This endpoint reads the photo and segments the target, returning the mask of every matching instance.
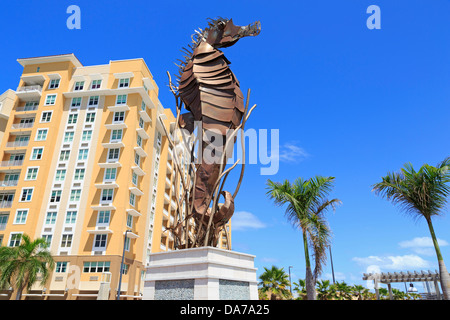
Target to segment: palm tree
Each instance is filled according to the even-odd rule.
[[[321,300],[331,300],[335,298],[336,298],[336,287],[334,284],[330,284],[330,280],[321,280],[317,281],[317,291],[318,299]]]
[[[389,173],[384,177],[382,177],[382,181],[373,185],[373,190],[377,194],[390,201],[395,205],[399,205],[401,210],[416,218],[424,218],[427,222],[436,253],[440,272],[440,281],[445,301],[450,299],[450,277],[444,262],[433,226],[432,221],[432,217],[442,215],[443,211],[447,204],[447,198],[450,193],[450,189],[448,184],[450,181],[450,158],[446,158],[443,162],[439,163],[436,167],[425,164],[416,172],[411,164],[405,164],[401,171],[394,173]]]
[[[290,285],[288,276],[283,268],[278,268],[272,265],[271,269],[264,268],[265,272],[260,275],[259,279],[261,280],[259,284],[261,287],[261,295],[265,295],[268,299],[273,300],[286,299],[290,297],[289,285]]]
[[[293,283],[294,287],[293,291],[297,292],[298,296],[297,300],[306,300],[307,295],[306,288],[306,283],[304,279],[299,279],[298,283],[295,282]]]
[[[336,285],[336,290],[338,294],[337,295],[339,300],[351,300],[352,298],[352,291],[351,287],[347,285],[348,284],[343,281],[341,282],[337,282]]]
[[[370,290],[361,285],[354,285],[352,288],[353,294],[357,299],[358,300],[364,300],[368,297],[369,291]]]
[[[24,289],[30,290],[33,285],[38,281],[38,275],[42,276],[39,284],[44,285],[48,279],[49,275],[55,264],[50,252],[47,250],[48,244],[44,238],[40,238],[32,241],[28,235],[22,234],[21,244],[16,247],[0,247],[0,288],[5,288],[12,285],[17,291],[16,300],[20,300]]]
[[[293,226],[302,230],[304,252],[305,256],[306,270],[306,275],[305,279],[308,300],[315,300],[315,288],[316,280],[321,273],[322,269],[326,262],[326,249],[330,246],[331,232],[323,215],[331,206],[334,210],[336,205],[341,201],[337,199],[328,200],[327,197],[333,186],[334,177],[327,177],[317,176],[306,180],[299,178],[292,184],[286,179],[283,183],[279,183],[268,180],[267,184],[268,194],[269,198],[274,200],[275,204],[281,206],[287,204],[286,216]],[[315,268],[313,274],[311,267],[309,248],[313,249],[313,257],[315,261]]]

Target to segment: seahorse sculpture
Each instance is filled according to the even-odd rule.
[[[235,26],[232,19],[209,19],[208,28],[197,32],[193,39],[193,44],[189,46],[193,53],[186,49],[185,61],[181,61],[180,72],[178,79],[178,94],[186,109],[191,112],[180,115],[179,120],[179,126],[193,133],[195,120],[201,122],[203,133],[207,130],[213,130],[220,133],[224,142],[228,129],[235,129],[241,123],[244,111],[244,98],[238,81],[229,67],[230,62],[219,49],[232,46],[240,39],[247,36],[255,36],[259,34],[261,29],[259,21],[247,26]],[[211,213],[210,205],[214,191],[214,186],[223,170],[223,166],[219,163],[208,163],[203,161],[196,165],[195,189],[190,192],[195,195],[188,200],[194,205],[192,215],[196,223],[200,228],[200,243],[205,240],[208,223]],[[225,198],[225,202],[219,205],[213,217],[213,231],[206,241],[207,245],[215,245],[218,239],[220,227],[224,226],[234,213],[234,200],[230,192],[224,191],[220,194]],[[202,146],[203,150],[207,147],[207,143],[203,137]]]

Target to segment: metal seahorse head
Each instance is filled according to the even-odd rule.
[[[215,48],[223,48],[228,47],[233,45],[240,39],[244,37],[251,36],[256,36],[260,33],[261,29],[261,25],[259,21],[253,23],[246,26],[238,26],[233,23],[233,19],[218,18],[216,19],[208,19],[208,26],[203,33],[203,37],[205,41]]]

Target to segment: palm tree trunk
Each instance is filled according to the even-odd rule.
[[[306,286],[307,296],[307,300],[316,300],[315,287],[315,280],[312,273],[309,255],[308,244],[306,234],[303,230],[304,253],[305,251],[306,272],[305,280]]]
[[[445,300],[449,300],[450,294],[450,276],[448,272],[441,253],[440,249],[434,230],[431,220],[431,218],[426,218],[427,221],[432,239],[435,248],[438,261],[440,277],[440,281],[443,294]]]
[[[19,288],[18,286],[16,297],[15,301],[16,300],[21,300],[22,294],[24,287],[25,286],[21,286]]]

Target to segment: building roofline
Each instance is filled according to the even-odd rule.
[[[65,61],[71,61],[76,67],[80,67],[84,66],[82,64],[76,56],[72,53],[70,54],[62,54],[56,55],[40,56],[36,57],[24,58],[17,59],[18,62],[24,67],[28,65],[31,65],[41,63],[47,63]]]

